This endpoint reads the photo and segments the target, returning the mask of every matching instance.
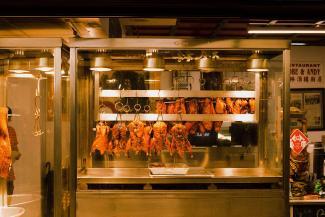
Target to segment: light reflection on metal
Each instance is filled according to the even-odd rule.
[[[40,57],[38,59],[38,64],[36,68],[35,69],[35,70],[39,70],[40,71],[45,72],[53,70],[53,67],[51,62],[52,58],[53,58],[51,53],[47,50],[43,50]]]
[[[153,50],[148,52],[147,51],[144,64],[145,66],[143,70],[146,71],[153,72],[164,71],[165,69],[165,62],[163,57],[159,55],[157,50]]]
[[[92,62],[91,65],[90,70],[101,72],[105,72],[113,70],[112,69],[110,66],[111,62],[111,58],[107,55],[105,54],[101,54],[97,56],[96,56]]]
[[[13,57],[9,59],[9,67],[8,71],[12,73],[20,73],[18,74],[24,73],[28,73],[30,70],[30,62],[24,55],[24,51],[22,50],[16,50]]]
[[[250,56],[247,62],[247,71],[258,72],[269,71],[268,66],[269,68],[269,64],[267,59],[260,55],[260,53],[257,49],[257,51],[255,51],[253,55]]]

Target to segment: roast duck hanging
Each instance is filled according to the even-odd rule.
[[[185,151],[188,151],[192,156],[192,147],[188,139],[188,133],[185,125],[178,123],[180,124],[176,124],[172,127],[170,132],[172,137],[172,140],[168,148],[168,150],[170,153],[172,155],[176,153],[181,157],[184,157]]]
[[[127,139],[127,128],[124,122],[118,122],[114,124],[111,130],[112,134],[112,138],[109,144],[109,147],[112,147],[112,152],[117,156],[121,156],[119,155],[123,154],[125,155],[127,151],[126,149]]]
[[[7,179],[9,175],[9,170],[12,162],[11,159],[11,147],[8,130],[7,123],[7,119],[8,109],[4,107],[0,107],[0,178],[2,178]]]
[[[97,150],[99,151],[102,156],[107,150],[111,154],[112,148],[109,142],[108,137],[109,132],[110,128],[109,127],[106,123],[102,122],[98,122],[98,123],[96,126],[96,135],[95,139],[92,144],[91,152],[93,153]]]
[[[170,143],[167,136],[167,124],[162,121],[157,121],[153,126],[152,128],[153,132],[153,138],[151,139],[150,144],[149,153],[153,152],[156,154],[160,154],[162,150],[163,150],[170,146]]]

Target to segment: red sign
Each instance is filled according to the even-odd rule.
[[[299,129],[295,129],[290,136],[290,147],[295,153],[300,154],[307,145],[308,145],[309,141],[309,140]]]

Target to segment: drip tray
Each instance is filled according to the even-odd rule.
[[[191,168],[186,165],[186,164],[166,164],[163,166],[159,166],[149,167],[149,175],[153,177],[182,177],[186,178],[187,177],[205,177],[210,178],[214,175],[207,171],[203,168]]]
[[[177,163],[173,164],[172,163],[168,164],[169,163],[164,164],[160,163],[154,164],[156,163],[153,163],[149,165],[149,170],[151,175],[185,175],[188,173],[189,167],[185,164],[181,163]]]

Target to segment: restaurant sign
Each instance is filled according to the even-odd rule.
[[[290,88],[323,88],[324,86],[324,76],[323,67],[321,63],[322,62],[293,62],[292,64],[291,62],[290,73]]]
[[[298,129],[295,129],[290,136],[290,147],[296,154],[300,154],[303,150],[308,144],[309,143],[309,139]]]

